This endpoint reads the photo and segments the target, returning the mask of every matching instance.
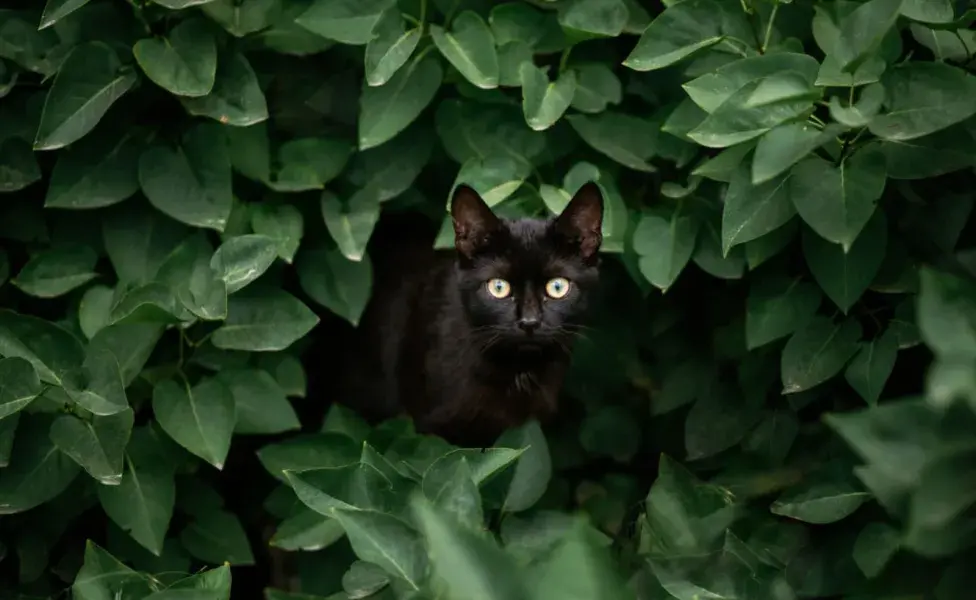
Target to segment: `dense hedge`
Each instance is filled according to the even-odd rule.
[[[12,0],[0,13],[0,408],[0,597],[109,599],[225,598],[251,598],[268,586],[267,598],[515,600],[971,598],[976,560],[976,241],[971,215],[976,194],[976,4],[971,0],[75,0]],[[587,180],[597,180],[606,198],[603,302],[575,355],[560,420],[513,430],[487,451],[455,449],[397,419],[373,428],[329,401],[330,366],[374,287],[367,245],[377,223],[413,213],[440,230],[438,247],[453,243],[444,205],[454,182],[469,182],[504,216],[553,214]]]

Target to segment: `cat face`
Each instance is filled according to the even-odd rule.
[[[560,215],[554,218],[506,220],[497,217],[474,190],[466,186],[458,186],[452,199],[452,213],[458,257],[458,279],[462,302],[475,331],[484,336],[486,346],[537,348],[555,346],[567,349],[572,336],[579,333],[590,295],[598,281],[598,252],[602,239],[601,233],[603,201],[597,184],[589,183],[581,188]]]

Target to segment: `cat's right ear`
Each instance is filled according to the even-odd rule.
[[[455,232],[455,247],[460,254],[467,258],[471,258],[488,244],[492,236],[500,227],[500,221],[476,191],[467,185],[461,184],[456,187],[452,196],[451,209],[453,224]]]

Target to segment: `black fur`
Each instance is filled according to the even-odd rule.
[[[590,183],[581,188],[558,218],[506,220],[497,218],[473,189],[459,185],[452,199],[456,251],[436,252],[429,245],[400,247],[392,260],[376,265],[373,294],[355,336],[356,340],[343,374],[340,399],[374,421],[405,413],[412,417],[419,432],[437,434],[460,446],[488,446],[506,429],[532,418],[546,419],[556,411],[558,394],[568,363],[572,341],[583,326],[590,296],[598,282],[603,202],[597,185]],[[570,281],[569,292],[561,300],[546,296],[545,283],[556,276]],[[512,294],[502,299],[491,296],[486,284],[494,277],[509,281]]]

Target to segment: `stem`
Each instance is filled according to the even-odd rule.
[[[427,9],[427,0],[421,0],[420,7],[419,26],[422,33],[426,23]]]
[[[814,115],[811,114],[807,119],[819,129],[822,129],[826,127],[826,124],[820,119]]]
[[[573,46],[569,46],[563,51],[561,56],[558,69],[560,74],[564,72],[566,68],[571,52]]]
[[[767,24],[762,45],[760,49],[760,54],[765,54],[766,51],[769,45],[774,24],[780,5],[778,1],[774,1],[773,7]]]

